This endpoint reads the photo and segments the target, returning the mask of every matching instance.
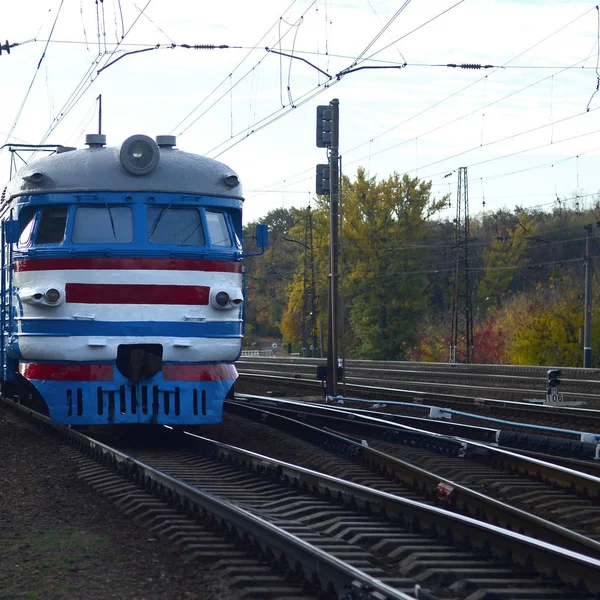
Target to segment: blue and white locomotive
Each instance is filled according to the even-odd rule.
[[[176,149],[174,136],[131,136],[119,148],[107,147],[104,134],[87,135],[87,149],[60,151],[26,165],[3,191],[0,205],[2,273],[0,295],[2,341],[0,351],[4,394],[44,408],[54,422],[76,425],[118,424],[123,423],[200,424],[221,422],[222,404],[238,375],[234,363],[241,351],[244,313],[244,276],[242,264],[242,189],[237,175],[223,163]],[[266,231],[260,230],[261,246],[266,246]]]

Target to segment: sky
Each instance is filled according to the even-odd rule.
[[[98,96],[102,95],[102,129],[110,145],[118,145],[131,134],[176,135],[178,148],[222,160],[239,174],[245,191],[244,222],[256,221],[274,209],[306,206],[314,196],[315,164],[326,162],[326,151],[315,145],[316,107],[337,98],[340,103],[340,149],[344,174],[353,179],[359,166],[379,181],[396,172],[431,181],[435,197],[451,194],[452,204],[441,217],[453,218],[459,167],[467,167],[471,215],[518,206],[551,210],[559,202],[591,208],[600,189],[598,161],[600,153],[600,98],[598,69],[600,16],[594,3],[575,0],[280,0],[201,2],[182,0],[31,0],[0,3],[0,43],[18,44],[0,55],[0,143],[59,144],[84,147],[85,134],[98,132]],[[10,178],[10,152],[0,149],[0,183]],[[335,75],[350,67],[400,67],[404,68],[359,70],[339,78]],[[462,64],[494,65],[486,69],[460,69],[437,65]],[[181,44],[230,46],[214,50],[181,48]],[[294,57],[277,55],[265,47]]]

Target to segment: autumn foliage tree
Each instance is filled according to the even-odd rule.
[[[348,357],[394,360],[448,361],[452,299],[455,258],[454,223],[438,218],[449,197],[434,198],[430,182],[396,174],[379,181],[359,168],[353,181],[343,177],[341,204],[341,233],[340,287],[344,328],[342,349]],[[471,220],[470,274],[473,293],[474,353],[475,362],[575,366],[581,366],[580,328],[583,324],[583,258],[585,243],[584,225],[600,221],[600,203],[585,211],[575,202],[562,201],[549,211],[519,207],[487,212]],[[329,198],[318,197],[311,208],[273,211],[262,220],[271,226],[271,249],[263,256],[247,260],[248,329],[256,338],[267,335],[282,337],[298,349],[301,342],[307,343],[307,323],[317,322],[317,330],[326,330],[329,270]],[[592,365],[600,365],[600,305],[593,304]],[[592,240],[592,258],[600,254],[600,243]],[[594,299],[600,296],[600,282],[594,281]],[[252,240],[253,223],[246,228],[247,240]]]
[[[343,249],[340,265],[344,303],[345,345],[353,355],[368,358],[404,358],[416,339],[416,324],[425,309],[422,293],[427,284],[425,278],[416,273],[425,253],[420,247],[428,232],[427,227],[429,220],[446,204],[447,198],[434,199],[431,193],[431,183],[396,174],[382,181],[367,177],[363,168],[358,170],[355,182],[343,177],[341,234]],[[315,263],[319,283],[317,291],[320,315],[326,315],[327,304],[329,219],[329,203],[327,197],[318,197],[313,213],[313,239]],[[307,315],[297,316],[305,291],[302,276],[295,276],[287,287],[288,302],[282,318],[282,329],[286,339],[299,340],[299,329]],[[289,232],[294,239],[302,239],[305,224],[299,221]],[[300,274],[303,268],[298,264]]]

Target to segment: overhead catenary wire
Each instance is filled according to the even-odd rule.
[[[0,150],[0,154],[16,128],[20,117],[33,87],[34,83],[46,54],[47,50],[59,17],[65,0],[60,0],[60,3],[45,46],[36,68],[33,76],[10,129]]]
[[[208,94],[182,119],[170,130],[171,134],[178,130],[189,119],[229,80],[229,73],[209,94]],[[260,45],[275,27],[281,22],[279,18],[266,31],[255,45],[256,46]],[[230,75],[237,71],[253,52],[253,48],[239,61],[230,72]],[[179,135],[186,131],[209,111],[205,111],[184,129]],[[264,58],[264,56],[242,77],[244,78],[256,68]],[[283,14],[289,12],[297,0],[293,0]],[[303,14],[305,14],[315,4],[315,0]],[[292,29],[290,27],[283,37]],[[213,103],[209,109],[213,107],[216,103]],[[223,95],[217,102],[224,97]]]
[[[590,111],[590,106],[594,97],[600,88],[600,74],[599,70],[600,64],[600,9],[598,5],[596,5],[597,17],[598,21],[597,28],[597,46],[598,48],[596,60],[596,65],[595,69],[597,78],[596,87],[589,100],[587,106],[587,110]]]
[[[94,78],[94,70],[96,66],[100,64],[106,55],[104,54],[98,54],[67,100],[58,112],[39,142],[40,145],[44,144],[48,137],[65,118],[96,80],[98,73]],[[120,43],[125,39],[139,20],[152,1],[148,0],[145,5],[124,34],[122,39],[116,47],[115,50],[119,47]],[[107,58],[105,64],[111,59]]]
[[[496,70],[466,85],[408,118],[364,142],[344,151],[345,156],[361,147],[371,143],[413,120],[434,109],[479,83],[497,71]],[[505,68],[515,61],[540,45],[566,29],[590,13],[594,8],[586,10],[576,17],[520,52],[503,64],[502,67]],[[287,177],[284,180],[288,182],[296,177],[312,172],[312,168]],[[283,180],[280,180],[263,187],[267,189],[280,185]],[[573,67],[560,67],[561,73]],[[577,65],[585,62],[590,56],[574,64]],[[307,181],[313,178],[306,178],[295,183]],[[367,60],[372,58],[376,55],[371,55]],[[547,78],[543,78],[540,82]]]
[[[387,64],[391,66],[402,67],[460,68],[467,70],[478,70],[492,68],[506,70],[516,69],[533,70],[559,69],[564,70],[595,70],[597,66],[541,65],[534,65],[530,64],[520,65],[485,65],[478,63],[452,63],[432,62],[424,63],[407,61],[403,58],[402,62],[373,58],[364,59],[376,63]],[[354,60],[353,56],[349,55],[289,48],[283,48],[279,50],[288,54],[292,52],[296,55],[310,55],[319,57],[338,58]],[[159,42],[131,43],[106,42],[108,47],[114,46],[127,47],[153,48],[158,46],[169,49],[170,45],[164,45]],[[8,44],[9,49],[32,43],[43,43],[49,40],[36,37],[22,42]],[[81,40],[53,40],[49,43],[58,44],[89,45],[87,41]],[[227,45],[229,49],[250,50],[262,50],[265,46]],[[176,48],[194,48],[194,45],[174,43]],[[8,46],[0,44],[3,49]]]
[[[410,4],[411,0],[405,0],[404,2],[396,12],[368,44],[360,54],[356,58],[353,62],[348,69],[352,69],[359,63],[362,58],[372,47],[380,38],[387,30],[397,18],[406,8]]]
[[[340,82],[344,76],[358,69],[359,68],[348,68],[339,72],[334,79],[329,81],[324,84],[319,84],[304,94],[302,102],[296,102],[294,106],[287,105],[275,111],[260,121],[239,132],[235,135],[238,139],[229,144],[224,150],[213,156],[213,158],[218,158],[231,149],[255,133],[261,130],[285,116],[295,109],[322,93],[323,91]],[[232,140],[230,138],[213,147],[207,154],[211,154]],[[444,14],[465,0],[461,1],[439,14],[438,16]],[[435,19],[431,19],[427,22],[430,22]],[[286,110],[282,114],[281,110]]]
[[[450,120],[440,125],[418,135],[393,145],[374,152],[370,151],[369,154],[353,160],[346,163],[347,166],[355,164],[369,157],[375,156],[409,143],[413,142],[420,138],[440,130],[461,120],[512,97],[543,82],[553,78],[568,69],[562,68],[559,72],[540,79],[500,98],[469,111],[460,116]],[[410,117],[401,123],[372,138],[367,142],[355,146],[343,152],[346,156],[357,149],[389,133],[400,126],[406,124],[415,118],[422,115],[430,109],[439,105],[449,97]],[[478,149],[498,142],[488,142],[490,143],[480,145],[436,162],[442,162],[449,159]],[[515,134],[506,138],[515,137],[553,124],[548,124],[524,132]],[[288,180],[312,171],[308,169],[286,179]],[[565,120],[587,114],[583,112],[565,118]],[[586,61],[591,55],[590,53],[586,58],[577,61],[574,65],[580,64]],[[470,84],[459,91],[463,91],[474,84]],[[307,178],[294,183],[300,183],[310,179]],[[281,183],[279,182],[266,187],[268,188]],[[485,80],[485,77],[478,80],[476,83]]]

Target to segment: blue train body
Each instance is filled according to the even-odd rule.
[[[4,393],[41,406],[55,422],[76,425],[96,425],[114,423],[199,424],[220,422],[223,401],[238,376],[234,364],[241,350],[244,312],[244,275],[242,265],[242,191],[237,175],[222,163],[176,149],[173,137],[132,136],[118,148],[105,147],[104,135],[87,136],[88,148],[56,153],[25,166],[3,192],[0,206],[1,236],[1,362]]]

